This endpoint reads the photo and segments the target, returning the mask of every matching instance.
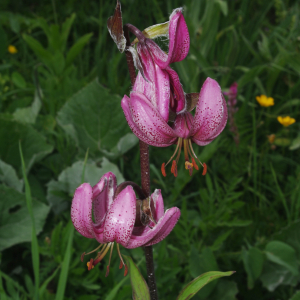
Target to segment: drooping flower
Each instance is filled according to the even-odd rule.
[[[169,26],[169,50],[167,55],[152,39],[145,37],[143,33],[131,24],[126,25],[137,37],[139,41],[137,44],[137,56],[132,46],[129,50],[133,54],[135,65],[139,71],[134,89],[135,91],[143,93],[147,90],[149,95],[153,95],[149,99],[155,98],[159,103],[152,102],[159,110],[162,117],[167,121],[169,116],[169,108],[176,113],[182,112],[185,108],[185,97],[178,75],[169,65],[174,62],[178,62],[184,59],[187,55],[189,50],[190,42],[188,30],[182,13],[182,9],[179,8],[174,10],[170,17]]]
[[[195,159],[204,167],[203,176],[206,172],[206,165],[201,163],[196,156],[192,146],[193,142],[201,146],[207,145],[211,142],[221,133],[225,126],[227,121],[227,107],[219,85],[214,79],[207,78],[200,91],[199,98],[194,116],[188,111],[176,115],[176,117],[172,126],[168,125],[167,121],[162,117],[159,111],[144,94],[140,92],[132,91],[130,97],[124,96],[121,103],[126,119],[133,133],[141,140],[150,145],[158,147],[166,147],[173,144],[177,144],[176,150],[168,162],[162,164],[162,174],[166,177],[165,168],[172,159],[173,161],[171,171],[177,177],[177,165],[180,155],[183,146],[185,159],[185,168],[188,169],[191,176],[193,168],[198,169]]]
[[[285,127],[287,127],[291,125],[297,121],[295,119],[290,117],[291,116],[281,117],[283,116],[278,116],[277,118],[278,122],[284,126]]]
[[[116,195],[117,183],[115,175],[111,171],[102,176],[100,180],[95,186],[91,187],[88,183],[84,183],[76,189],[72,203],[71,210],[71,219],[76,230],[82,235],[88,238],[95,238],[101,245],[87,255],[100,249],[95,259],[91,259],[87,264],[89,270],[99,263],[110,249],[110,256],[107,268],[106,276],[108,275],[111,255],[115,241],[117,244],[117,248],[121,263],[119,268],[125,267],[125,272],[124,277],[127,273],[127,268],[120,253],[119,244],[126,248],[130,249],[142,246],[149,246],[157,243],[164,239],[172,230],[180,217],[180,210],[176,207],[164,211],[163,199],[160,190],[155,190],[153,194],[147,200],[149,204],[151,218],[147,226],[138,226],[136,222],[136,207],[137,205],[136,196],[132,186],[127,186]],[[82,261],[85,254],[83,252]]]
[[[266,107],[273,106],[274,104],[274,99],[272,97],[268,97],[265,95],[260,95],[262,96],[257,96],[256,98],[257,102],[261,105],[260,106]]]
[[[17,48],[13,45],[9,45],[8,48],[8,52],[12,54],[16,54],[18,52]]]
[[[224,92],[223,94],[228,97],[228,102],[227,100],[228,106],[228,113],[229,125],[229,129],[234,135],[234,140],[237,146],[239,143],[239,134],[238,129],[236,125],[234,116],[237,111],[238,111],[238,107],[236,107],[237,101],[237,97],[238,85],[235,81],[230,87],[228,92]]]

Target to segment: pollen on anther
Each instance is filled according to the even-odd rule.
[[[166,177],[165,164],[164,162],[161,167],[161,171],[163,176]]]
[[[175,175],[175,168],[177,167],[176,162],[177,161],[173,160],[171,168],[171,173]]]
[[[89,271],[94,268],[93,261],[92,257],[89,262],[87,262],[88,271]]]
[[[203,171],[202,175],[205,175],[207,172],[207,166],[204,162],[203,165]]]

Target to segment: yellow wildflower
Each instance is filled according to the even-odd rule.
[[[291,125],[292,124],[296,122],[296,120],[295,119],[290,117],[291,116],[281,117],[283,116],[278,116],[277,118],[278,122],[282,124],[282,125],[286,127]]]
[[[270,134],[272,135],[267,135],[268,141],[269,139],[270,144],[273,144],[276,136],[274,135],[276,134]]]
[[[16,54],[18,51],[16,47],[12,45],[9,45],[8,48],[8,52],[12,54]]]
[[[265,95],[260,95],[262,96],[257,96],[256,99],[261,106],[266,107],[273,106],[274,104],[274,99],[272,97],[268,97]]]

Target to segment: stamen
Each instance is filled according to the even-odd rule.
[[[189,170],[193,168],[193,164],[188,161],[185,161],[185,169]]]
[[[206,163],[203,163],[203,171],[202,175],[205,175],[207,172],[207,167]]]
[[[100,248],[104,246],[106,244],[100,244],[97,248],[87,253],[84,252],[82,255],[85,254],[83,255],[88,255],[95,252]]]
[[[85,252],[83,252],[81,256],[81,262],[83,262],[85,254]]]
[[[112,243],[106,243],[108,244],[104,244],[104,246],[102,250],[98,253],[96,259],[95,259],[93,264],[95,265],[99,263],[104,257],[107,253],[109,249],[110,248]]]
[[[205,163],[201,163],[201,162],[196,155],[193,149],[191,139],[189,139],[190,150],[191,150],[194,156],[202,166],[203,167],[203,171],[202,175],[205,175],[207,171],[207,165]]]
[[[164,162],[161,167],[161,171],[163,176],[166,177],[165,164]]]
[[[106,278],[109,274],[109,266],[108,264],[105,276]]]
[[[128,272],[128,268],[126,264],[125,264],[123,259],[119,248],[119,244],[117,242],[117,249],[120,260],[120,264],[119,268],[120,270],[123,266],[123,265],[125,266],[124,277],[126,276]]]
[[[94,268],[94,264],[93,263],[94,261],[92,257],[89,262],[87,262],[88,271],[89,271]]]
[[[164,163],[162,164],[161,171],[164,177],[165,176],[167,176],[163,174],[166,174],[165,169],[165,168],[170,162],[174,157],[176,154],[179,148],[180,149],[181,149],[182,139],[183,138],[178,138],[177,146],[176,147],[175,151],[169,160],[166,164]]]
[[[195,161],[195,160],[192,156],[192,161],[193,167],[197,170],[199,170],[199,168]]]

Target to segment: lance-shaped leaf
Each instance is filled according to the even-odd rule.
[[[107,20],[107,24],[108,30],[112,38],[116,44],[120,52],[123,53],[125,49],[126,43],[126,41],[123,30],[122,19],[121,5],[119,1],[117,0],[117,4],[115,10],[114,15],[112,16]]]
[[[139,270],[133,261],[130,256],[124,256],[129,267],[129,273],[131,282],[132,290],[132,296],[134,300],[146,300],[150,299],[149,289],[146,283]]]
[[[187,285],[180,293],[176,300],[186,300],[190,299],[202,288],[207,284],[212,281],[219,278],[226,276],[231,276],[235,271],[222,272],[216,271],[212,271],[203,274],[196,278]]]

